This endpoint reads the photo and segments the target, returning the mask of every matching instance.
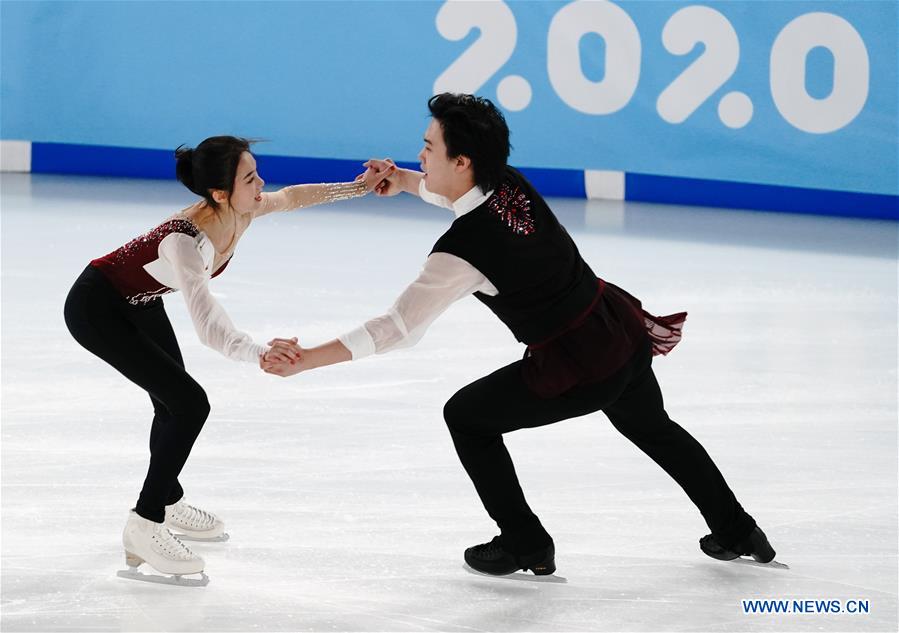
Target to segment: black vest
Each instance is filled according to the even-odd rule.
[[[541,343],[563,332],[580,316],[590,309],[598,293],[598,279],[581,257],[575,244],[543,199],[526,179],[515,168],[507,167],[504,181],[482,205],[455,220],[448,230],[438,239],[432,251],[448,253],[465,260],[481,272],[497,288],[499,295],[492,297],[479,292],[474,295],[492,310],[509,328],[518,340],[527,344]]]

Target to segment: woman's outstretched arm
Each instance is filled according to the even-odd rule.
[[[263,203],[260,209],[254,213],[254,217],[259,217],[273,212],[286,211],[350,199],[363,196],[370,192],[392,173],[397,169],[394,165],[388,165],[382,170],[369,168],[354,181],[348,182],[292,185],[270,193],[262,193]]]
[[[159,246],[160,257],[168,262],[174,274],[173,286],[181,290],[198,337],[203,344],[234,360],[256,362],[262,359],[290,364],[299,358],[299,349],[294,338],[293,345],[286,342],[266,347],[255,343],[248,334],[237,329],[222,307],[208,289],[208,271],[192,237],[181,233],[172,233],[163,239]]]

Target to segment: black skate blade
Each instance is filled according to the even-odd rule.
[[[199,573],[200,578],[186,577],[182,575],[177,575],[167,576],[147,574],[142,573],[136,568],[131,568],[124,570],[118,570],[117,577],[143,582],[175,586],[194,587],[203,587],[209,584],[209,578],[204,572]]]
[[[782,569],[789,570],[790,568],[787,564],[781,563],[775,560],[765,563],[759,562],[751,558],[745,557],[741,557],[733,560],[731,562],[771,569]]]
[[[499,580],[523,582],[551,583],[558,584],[568,584],[567,578],[553,574],[540,576],[522,572],[515,572],[503,575],[496,575],[483,573],[472,568],[468,564],[463,564],[463,569],[469,573],[481,577]]]
[[[179,540],[186,541],[206,543],[215,543],[228,541],[230,537],[228,533],[224,533],[218,537],[208,538],[202,538],[180,533],[173,531],[173,533]]]

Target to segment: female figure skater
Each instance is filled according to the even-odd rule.
[[[646,313],[638,299],[595,275],[541,196],[518,171],[508,166],[509,132],[503,115],[487,99],[446,93],[432,97],[428,104],[432,117],[419,158],[424,173],[399,169],[376,188],[379,195],[394,195],[403,190],[453,212],[456,220],[436,242],[418,278],[401,295],[387,313],[328,343],[303,351],[297,364],[264,361],[263,370],[283,376],[416,343],[432,321],[455,301],[472,294],[491,309],[527,348],[523,358],[460,389],[444,406],[444,416],[459,457],[487,511],[502,533],[488,542],[468,548],[463,556],[470,567],[487,574],[508,574],[520,569],[551,575],[555,569],[553,540],[526,502],[502,435],[518,429],[537,427],[602,410],[619,431],[658,464],[683,488],[712,531],[699,542],[703,553],[725,561],[747,555],[763,563],[773,560],[774,551],[752,517],[742,508],[707,452],[691,435],[668,417],[651,365],[653,355],[666,354],[679,342],[686,312],[661,318]],[[365,166],[386,169],[389,161],[369,161]]]
[[[224,272],[240,239],[253,220],[268,213],[294,209],[366,195],[387,175],[371,169],[351,183],[293,185],[272,193],[265,193],[248,140],[230,136],[207,138],[194,149],[182,147],[175,151],[177,179],[202,199],[107,255],[91,261],[69,291],[64,310],[66,325],[77,342],[148,392],[155,412],[150,433],[150,465],[135,508],[130,513],[122,538],[130,571],[119,575],[141,577],[135,568],[144,561],[160,573],[175,575],[175,579],[153,576],[143,578],[203,584],[209,580],[183,581],[181,575],[203,573],[205,561],[188,549],[170,529],[191,540],[221,540],[225,525],[215,514],[185,503],[178,477],[211,409],[203,388],[186,372],[180,349],[163,304],[162,295],[181,290],[200,341],[229,358],[254,363],[278,361],[289,364],[300,358],[295,339],[278,339],[268,347],[255,343],[248,334],[238,330],[209,291],[209,280]]]

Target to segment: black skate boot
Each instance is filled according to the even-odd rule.
[[[490,542],[474,546],[466,549],[464,554],[465,562],[473,569],[480,572],[493,575],[503,575],[510,574],[518,570],[531,571],[536,575],[546,575],[553,574],[556,569],[554,561],[554,545],[551,543],[546,547],[524,555],[516,555],[504,549],[501,536],[496,536]]]
[[[699,540],[701,550],[707,555],[718,560],[730,561],[743,556],[750,556],[759,563],[768,563],[772,561],[776,554],[762,530],[757,526],[748,537],[729,549],[724,547],[710,534]]]

